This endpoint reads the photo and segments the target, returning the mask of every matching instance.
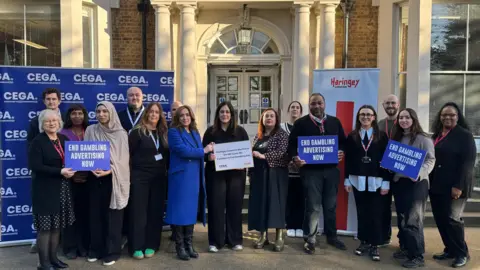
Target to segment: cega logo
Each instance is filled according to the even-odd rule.
[[[78,94],[80,93],[61,93],[61,99],[63,103],[83,103],[84,99]]]
[[[25,141],[27,137],[27,131],[25,130],[6,130],[4,133],[5,142],[6,141]]]
[[[32,92],[4,92],[3,96],[4,98],[4,102],[7,103],[37,103],[37,99],[33,94]]]
[[[8,168],[5,170],[6,178],[7,179],[21,179],[30,178],[31,174],[31,171],[27,168]]]
[[[162,94],[143,94],[143,101],[146,102],[155,102],[164,103],[168,103],[168,99]]]
[[[14,84],[13,83],[13,79],[9,74],[5,72],[6,73],[0,73],[0,83]]]
[[[8,111],[0,111],[0,122],[14,122],[15,120],[14,116]]]
[[[331,85],[335,88],[356,88],[358,85],[360,81],[360,79],[343,79],[345,78],[338,79],[335,77],[334,76],[331,80]]]
[[[122,94],[112,93],[98,93],[97,96],[97,100],[100,101],[108,101],[114,103],[126,103],[127,101],[126,97]]]
[[[30,120],[38,116],[41,112],[42,111],[29,111],[28,113],[28,117]]]
[[[74,82],[74,84],[81,85],[105,85],[106,81],[100,76],[102,75],[84,74],[76,74],[73,76]]]
[[[30,73],[28,74],[27,75],[27,79],[29,84],[60,84],[60,79],[58,79],[56,75],[52,73],[53,74],[45,73]]]
[[[16,235],[18,234],[18,230],[13,227],[13,225],[1,225],[0,227],[1,235],[3,236],[12,235]]]
[[[3,199],[12,198],[17,198],[16,193],[11,187],[3,188],[4,187],[0,188],[0,192],[2,200]]]
[[[148,83],[143,76],[134,76],[126,75],[122,75],[118,77],[118,81],[120,84],[121,85],[139,85],[148,86]]]
[[[162,77],[161,76],[160,81],[161,86],[170,86],[174,84],[174,78],[172,77]]]
[[[89,111],[88,113],[88,117],[90,122],[94,122],[97,121],[96,116],[96,115],[95,111]]]
[[[15,160],[15,156],[10,149],[0,149],[0,160],[6,161],[7,160]]]
[[[36,232],[36,229],[34,224],[32,222],[31,226],[32,232]]]
[[[32,207],[29,205],[12,205],[7,207],[7,212],[8,216],[27,216],[32,214]]]

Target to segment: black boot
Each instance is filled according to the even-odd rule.
[[[175,237],[176,247],[177,256],[179,259],[187,261],[190,260],[190,256],[187,253],[185,249],[184,240],[184,233],[183,231],[184,227],[182,226],[174,226],[175,233]]]
[[[193,237],[194,225],[189,225],[191,226],[185,226],[185,235],[184,239],[186,252],[188,253],[191,258],[198,258],[199,256],[199,254],[194,250],[193,245]]]

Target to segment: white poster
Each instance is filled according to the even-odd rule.
[[[253,167],[253,163],[252,150],[251,144],[249,140],[243,141],[228,143],[216,144],[214,145],[215,163],[216,171],[220,171],[236,169],[242,169],[246,168]]]

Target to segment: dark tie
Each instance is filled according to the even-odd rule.
[[[365,131],[365,135],[363,139],[363,144],[365,148],[368,147],[369,142],[368,135]]]

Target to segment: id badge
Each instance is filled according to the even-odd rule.
[[[163,159],[163,158],[162,154],[158,154],[156,155],[155,156],[155,160],[158,161]]]

